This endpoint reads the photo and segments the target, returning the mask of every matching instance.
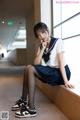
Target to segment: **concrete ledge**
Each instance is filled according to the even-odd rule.
[[[22,75],[24,71],[24,67],[26,66],[11,66],[7,67],[9,66],[5,67],[6,66],[0,68],[0,75],[5,75],[3,74],[8,75],[17,75],[21,74]]]
[[[42,92],[48,96],[48,98],[56,104],[56,107],[57,105],[59,109],[71,120],[80,120],[80,96],[79,96],[68,89],[67,89],[63,86],[51,86],[47,84],[40,82],[42,81],[37,80],[37,85],[41,90]]]
[[[27,63],[27,49],[25,48],[18,48],[13,50],[9,53],[9,54],[7,58],[9,62],[14,64],[17,65],[26,65]]]

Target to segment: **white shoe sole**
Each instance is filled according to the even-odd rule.
[[[37,116],[37,113],[32,115],[28,113],[27,115],[21,116],[17,114],[15,114],[15,117],[20,118],[24,118],[33,117]]]

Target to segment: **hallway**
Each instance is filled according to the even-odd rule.
[[[16,71],[16,69],[10,73],[12,73],[13,72],[13,74],[0,74],[0,111],[9,111],[9,117],[10,119],[8,120],[19,120],[19,118],[15,118],[15,115],[13,111],[11,111],[11,107],[14,103],[21,95],[22,86],[23,74],[19,73],[21,74],[14,74],[15,73],[14,71]],[[37,114],[39,114],[35,117],[31,118],[24,118],[22,119],[21,117],[21,120],[27,120],[25,119],[34,120],[70,120],[68,119],[67,119],[61,111],[45,96],[37,89],[36,92],[36,104]],[[5,64],[5,66],[3,62],[4,70],[9,67],[11,68],[11,66],[8,65],[10,64]],[[12,66],[14,67],[18,68],[16,66]]]

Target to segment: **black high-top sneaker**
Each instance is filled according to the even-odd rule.
[[[15,117],[21,118],[32,117],[36,116],[37,114],[35,107],[34,109],[28,109],[30,108],[25,105],[23,103],[20,109],[20,110],[15,113]]]
[[[20,99],[16,101],[15,105],[12,106],[12,111],[14,111],[19,110],[23,103],[25,104],[23,105],[27,105],[27,101],[24,101],[21,97]]]

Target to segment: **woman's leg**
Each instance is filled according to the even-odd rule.
[[[29,102],[28,100],[28,104],[30,108],[30,109],[34,109],[34,104],[35,100],[34,102],[35,98],[35,80],[36,82],[35,73],[36,75],[35,70],[33,66],[30,66],[28,70],[28,90],[29,88],[28,98]]]
[[[23,82],[22,97],[22,98],[25,102],[28,97],[28,68],[29,66],[25,67],[24,69]]]
[[[23,86],[22,97],[25,101],[28,96],[28,104],[31,109],[34,109],[34,105],[35,91],[35,78],[36,76],[34,75],[38,75],[35,69],[32,65],[28,65],[25,69],[24,74]]]

